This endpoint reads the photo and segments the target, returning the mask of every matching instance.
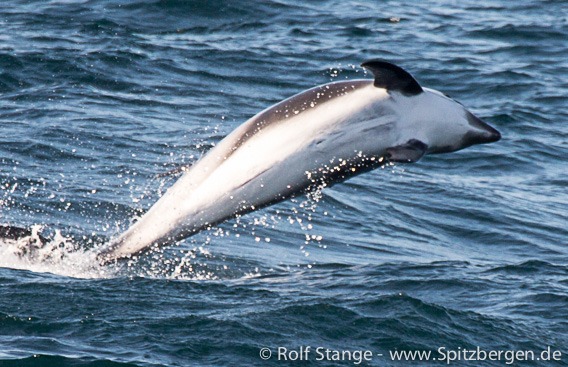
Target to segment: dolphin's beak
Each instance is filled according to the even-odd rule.
[[[467,117],[469,124],[475,129],[475,133],[469,136],[468,139],[470,144],[469,145],[490,143],[498,141],[501,139],[501,135],[499,131],[494,128],[471,113],[467,112]]]
[[[484,130],[486,131],[487,135],[487,139],[484,143],[490,143],[499,141],[501,138],[501,133],[497,130],[488,124],[480,120],[483,125],[484,123]]]

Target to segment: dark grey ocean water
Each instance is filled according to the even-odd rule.
[[[427,1],[423,2],[281,1],[23,1],[0,2],[0,224],[39,229],[54,241],[33,256],[16,257],[12,247],[0,245],[0,366],[350,366],[354,361],[316,361],[315,347],[344,351],[371,350],[375,356],[361,365],[392,366],[443,366],[441,350],[532,351],[536,360],[514,363],[523,366],[568,366],[568,79],[568,3],[560,1]],[[121,232],[154,202],[175,179],[154,177],[199,157],[234,128],[265,107],[315,85],[343,79],[371,78],[357,65],[370,58],[385,58],[410,70],[422,85],[448,93],[503,133],[500,142],[370,172],[323,191],[319,200],[300,197],[228,222],[129,265],[98,267],[92,249]],[[435,361],[392,361],[391,351],[430,351]],[[296,351],[311,346],[307,361],[278,361],[278,346]],[[455,366],[506,366],[504,354],[500,361],[452,361]],[[561,360],[536,361],[547,348]],[[259,354],[262,347],[271,348],[272,358],[263,361]]]

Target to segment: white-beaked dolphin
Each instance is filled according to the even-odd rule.
[[[184,173],[174,185],[133,225],[104,249],[99,256],[103,263],[132,255],[150,247],[173,243],[230,218],[273,204],[321,185],[331,185],[389,162],[416,162],[425,154],[453,152],[477,144],[494,142],[500,139],[500,133],[465,109],[461,104],[437,91],[421,87],[409,73],[394,64],[378,60],[370,60],[361,65],[373,73],[374,80],[347,80],[318,86],[303,92],[266,109],[239,126]]]

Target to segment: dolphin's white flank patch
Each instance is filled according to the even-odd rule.
[[[436,91],[421,87],[407,72],[392,64],[374,60],[363,64],[375,74],[375,80],[356,80],[333,83],[313,88],[266,109],[237,128],[188,170],[144,216],[100,254],[101,261],[111,261],[140,251],[155,244],[162,245],[174,242],[222,221],[285,199],[302,192],[322,180],[332,184],[381,165],[387,159],[400,162],[414,162],[425,154],[455,151],[470,145],[499,140],[500,135],[497,131],[474,116],[460,104]]]

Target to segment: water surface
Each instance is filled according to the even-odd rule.
[[[545,365],[565,366],[568,341],[567,143],[568,5],[552,1],[432,1],[423,3],[318,1],[298,5],[291,1],[209,2],[164,1],[22,1],[0,3],[0,223],[38,229],[55,241],[34,256],[18,258],[10,247],[0,246],[0,366],[84,366],[351,365],[350,361],[298,361],[261,360],[260,348],[322,347],[343,350],[370,350],[384,355],[362,365],[407,366],[388,357],[391,350],[463,349],[561,351],[563,358]],[[157,253],[126,265],[99,267],[92,250],[118,234],[158,199],[176,178],[154,176],[195,160],[241,123],[268,106],[308,88],[335,80],[371,78],[357,65],[371,58],[385,58],[408,69],[423,85],[451,95],[503,133],[502,141],[446,155],[427,156],[417,164],[380,168],[323,191],[320,198],[300,197],[228,222]],[[452,365],[505,365],[505,361],[457,362]],[[444,365],[443,360],[415,365]],[[543,365],[534,360],[523,365]]]

